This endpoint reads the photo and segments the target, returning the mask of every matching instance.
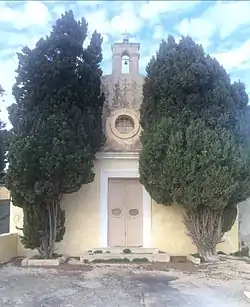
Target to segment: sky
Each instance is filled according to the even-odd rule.
[[[0,1],[0,83],[6,91],[5,100],[0,107],[1,111],[0,116],[10,128],[6,107],[14,102],[11,92],[15,79],[15,70],[18,64],[16,53],[20,51],[23,46],[33,48],[39,39],[49,34],[52,26],[62,13],[71,9],[74,13],[77,20],[83,17],[87,20],[89,28],[86,45],[95,29],[103,35],[103,70],[105,75],[111,72],[111,45],[121,40],[121,34],[126,31],[133,36],[132,41],[141,43],[140,72],[144,75],[145,68],[150,58],[156,51],[162,39],[166,39],[169,34],[173,35],[177,41],[183,35],[189,35],[198,43],[202,44],[205,51],[216,58],[225,68],[233,80],[240,80],[245,83],[248,94],[250,95],[250,1],[194,1],[12,1]]]

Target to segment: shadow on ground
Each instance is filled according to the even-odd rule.
[[[225,284],[216,285],[212,283],[210,285],[204,283],[204,275],[201,279],[196,273],[184,274],[177,271],[151,271],[147,270],[142,267],[118,266],[98,266],[77,268],[57,269],[33,268],[24,268],[9,264],[0,268],[0,306],[23,307],[76,307],[87,306],[91,307],[95,306],[110,307],[136,307],[140,306],[151,307],[181,307],[192,306],[197,307],[220,306],[240,307],[249,306],[243,299],[241,295],[241,285],[233,284],[229,286]]]

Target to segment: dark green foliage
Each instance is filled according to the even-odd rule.
[[[200,207],[209,207],[212,209],[224,209],[237,188],[246,163],[245,154],[245,148],[237,144],[233,135],[227,129],[212,129],[206,126],[202,120],[190,120],[189,126],[184,126],[181,121],[170,118],[166,118],[152,129],[150,133],[143,133],[142,139],[143,147],[140,156],[140,164],[139,168],[141,181],[154,199],[159,203],[168,204],[179,203],[187,209],[196,209]]]
[[[79,23],[75,19],[73,13],[69,10],[56,23],[51,32],[45,39],[41,38],[33,50],[26,47],[18,55],[19,62],[16,81],[13,87],[13,93],[16,103],[9,108],[10,119],[13,126],[14,137],[10,145],[8,157],[9,167],[6,182],[7,186],[11,191],[14,205],[24,208],[27,215],[31,215],[30,208],[36,208],[38,216],[41,209],[46,211],[44,224],[54,228],[48,219],[51,214],[56,218],[51,223],[57,225],[61,219],[60,208],[60,200],[63,194],[78,191],[82,185],[92,182],[94,178],[93,167],[93,162],[96,153],[102,146],[104,139],[102,128],[102,112],[104,97],[100,90],[102,72],[100,65],[102,58],[102,52],[101,48],[102,40],[99,34],[94,32],[88,47],[84,50],[83,45],[87,35],[87,24],[84,18]],[[35,225],[31,226],[31,216],[27,216],[25,221],[24,232],[28,236],[32,229],[36,233],[40,232],[40,227],[34,229]],[[54,232],[54,238],[58,239],[57,232]],[[25,230],[26,225],[32,228]]]
[[[143,129],[147,129],[153,122],[157,121],[163,117],[176,117],[181,111],[183,122],[188,123],[190,119],[202,118],[206,124],[213,127],[219,125],[223,127],[234,129],[239,126],[238,117],[245,113],[248,100],[244,84],[237,82],[231,85],[229,76],[221,65],[216,60],[205,54],[201,46],[196,44],[190,37],[183,37],[178,44],[175,42],[172,36],[169,36],[168,41],[162,41],[156,56],[151,59],[146,69],[147,74],[143,89],[143,102],[141,108],[141,122]]]
[[[126,254],[131,254],[131,249],[127,248],[125,249],[123,249],[123,253]]]
[[[247,124],[249,115],[248,100],[244,84],[240,82],[231,83],[229,76],[224,69],[216,60],[205,54],[201,46],[196,44],[190,37],[183,37],[178,44],[171,35],[167,41],[162,41],[159,49],[146,68],[147,74],[143,88],[143,101],[141,107],[141,124],[144,130],[141,137],[142,145],[139,167],[141,181],[154,200],[167,205],[171,205],[177,203],[185,208],[186,214],[184,221],[189,233],[202,256],[209,256],[215,252],[215,246],[220,240],[224,232],[230,230],[235,220],[237,213],[236,204],[250,196],[250,191],[249,187],[250,179],[249,131]]]
[[[6,158],[7,144],[9,137],[9,133],[5,128],[5,124],[1,119],[0,121],[0,184],[3,184],[3,179],[5,174]],[[1,85],[0,86],[0,102],[2,102],[3,101],[4,93],[5,92]],[[0,112],[1,110],[2,104],[0,107]]]
[[[238,213],[237,207],[235,202],[230,203],[230,200],[227,205],[225,207],[223,212],[222,221],[222,232],[225,233],[231,230],[231,229],[234,224],[237,217],[237,213]],[[234,196],[235,195],[232,195],[232,199]]]
[[[94,263],[129,263],[131,262],[130,259],[126,258],[111,258],[109,259],[95,259],[92,261],[90,262]],[[89,262],[89,261],[85,259],[84,262],[87,263]]]
[[[48,222],[48,214],[44,207],[38,208],[35,206],[24,206],[23,209],[24,218],[23,219],[23,227],[18,230],[22,230],[23,234],[21,237],[21,241],[25,247],[30,249],[34,249],[38,248],[39,252],[43,255],[43,249],[39,250],[45,240],[43,240],[44,236],[48,235],[48,231],[49,227]],[[65,212],[59,208],[59,214],[57,230],[55,242],[60,242],[63,238],[65,231],[64,222],[65,224]]]
[[[241,250],[230,254],[231,255],[237,257],[249,257],[249,247],[247,246],[244,247],[243,246]]]
[[[104,252],[101,250],[96,250],[95,249],[94,254],[100,254]]]
[[[149,262],[148,258],[144,258],[146,257],[142,258],[134,258],[130,261],[132,262],[139,263],[148,263]]]
[[[221,251],[218,251],[217,254],[220,255],[225,255],[227,254]]]

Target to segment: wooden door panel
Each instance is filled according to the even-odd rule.
[[[126,206],[126,246],[143,246],[143,213],[142,186],[138,179],[126,179],[126,196],[125,200]]]
[[[109,246],[125,246],[126,244],[125,236],[126,232],[126,209],[124,205],[125,203],[125,180],[123,179],[109,178],[108,195],[108,242]]]

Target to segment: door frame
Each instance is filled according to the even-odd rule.
[[[100,236],[100,246],[104,248],[105,247],[109,247],[108,244],[108,182],[109,178],[132,178],[130,179],[139,178],[139,172],[136,170],[131,170],[127,169],[125,170],[111,169],[101,170],[100,179],[100,226],[101,224],[100,231],[101,231]],[[151,226],[152,224],[151,201],[150,196],[142,185],[142,190],[143,194],[142,198],[143,202],[143,247],[151,248],[152,232]]]

